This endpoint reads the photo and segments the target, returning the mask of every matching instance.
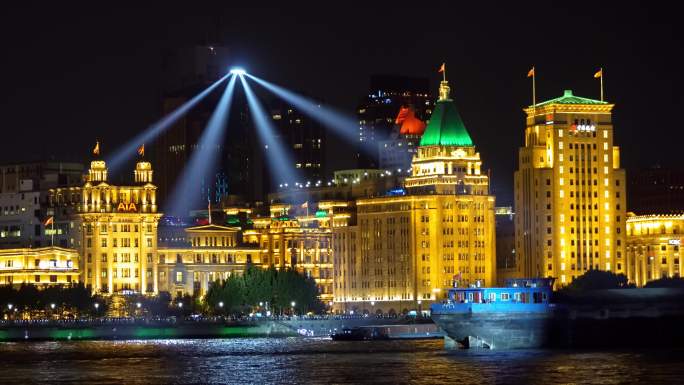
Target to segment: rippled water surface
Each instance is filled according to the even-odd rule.
[[[445,352],[441,340],[421,341],[336,342],[325,339],[306,339],[294,338],[272,339],[252,339],[108,341],[0,343],[0,384],[52,383],[117,383],[134,384],[138,383],[337,384],[373,383],[394,384],[410,383],[415,384],[515,384],[520,383],[543,384],[621,384],[630,383],[659,384],[684,382],[684,350],[670,351],[506,351],[467,351]]]

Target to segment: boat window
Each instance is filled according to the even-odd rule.
[[[501,300],[503,301],[507,301],[511,298],[510,297],[509,293],[501,293]]]
[[[520,301],[521,297],[521,293],[517,292],[515,293],[514,294],[514,300],[516,301]]]
[[[542,299],[543,301],[547,301],[548,297],[547,298],[547,293],[542,293]]]
[[[489,298],[491,302],[492,302],[496,301],[496,293],[490,293]]]
[[[473,294],[474,293],[470,292],[468,294],[468,299],[471,303],[473,300]]]
[[[541,303],[542,301],[542,293],[540,292],[533,292],[533,302],[536,303]]]

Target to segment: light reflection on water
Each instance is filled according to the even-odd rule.
[[[173,383],[344,384],[366,383],[399,384],[403,383],[422,384],[454,383],[461,384],[506,384],[529,383],[533,384],[570,383],[616,384],[633,383],[655,384],[664,383],[679,383],[684,376],[684,350],[672,351],[607,352],[548,350],[514,351],[484,351],[480,350],[444,352],[441,340],[418,341],[334,342],[326,339],[274,338],[254,339],[99,341],[0,343],[0,384],[22,383]]]

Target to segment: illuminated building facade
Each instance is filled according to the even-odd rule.
[[[10,285],[19,286],[23,284],[30,284],[40,287],[75,283],[79,282],[79,255],[77,250],[58,247],[43,247],[39,248],[28,248],[0,249],[0,285]]]
[[[78,248],[79,236],[78,232],[79,228],[73,219],[73,210],[69,207],[54,207],[50,200],[51,191],[57,188],[61,189],[78,188],[83,184],[83,165],[78,163],[47,161],[0,165],[0,248],[41,247],[54,245],[71,248]],[[46,227],[44,223],[48,217],[53,217],[53,223]]]
[[[449,84],[444,80],[440,86],[440,96],[412,163],[411,174],[404,182],[407,195],[389,196],[356,200],[356,214],[351,217],[347,226],[340,223],[333,227],[334,281],[334,298],[336,310],[362,312],[403,312],[414,309],[428,309],[430,302],[443,299],[447,289],[453,285],[491,285],[495,283],[495,247],[494,196],[489,195],[489,178],[481,169],[481,159],[449,94]]]
[[[680,252],[680,248],[684,226],[684,215],[678,214],[656,215],[637,215],[630,214],[627,219],[627,241],[625,267],[623,271],[632,283],[642,286],[652,280],[663,278],[682,277],[682,270]]]
[[[156,256],[157,246],[157,226],[161,214],[157,212],[156,186],[152,184],[153,169],[150,162],[141,160],[137,162],[134,174],[134,185],[118,186],[107,184],[107,168],[104,160],[93,160],[88,171],[87,181],[82,189],[81,200],[78,210],[78,215],[82,229],[83,283],[95,292],[109,294],[127,291],[150,293],[158,293]]]
[[[182,295],[201,296],[206,294],[210,284],[215,281],[227,279],[232,274],[243,274],[249,265],[267,268],[268,264],[261,258],[266,256],[256,245],[243,245],[240,236],[240,228],[211,224],[207,225],[185,228],[187,245],[176,245],[172,247],[162,247],[158,248],[158,290],[168,292],[177,297]]]
[[[359,140],[361,149],[357,154],[358,163],[357,168],[379,168],[378,150],[380,142],[388,140],[395,126],[395,119],[400,108],[406,106],[412,106],[418,119],[425,121],[430,115],[432,111],[432,101],[429,95],[429,81],[425,78],[416,78],[387,75],[373,75],[370,80],[369,94],[361,102],[357,110],[357,114],[359,122]]]
[[[625,170],[620,168],[620,150],[613,142],[614,134],[611,111],[614,105],[606,102],[574,96],[571,91],[565,91],[563,96],[526,108],[525,146],[519,149],[518,169],[514,177],[515,202],[516,266],[518,277],[557,277],[557,284],[564,285],[591,269],[624,272],[625,228],[626,218],[625,195]]]
[[[266,218],[253,218],[255,228],[243,231],[243,238],[246,244],[257,244],[264,254],[261,258],[266,265],[273,264],[277,269],[288,268],[294,268],[315,280],[319,289],[321,299],[325,304],[333,299],[332,277],[333,265],[331,242],[332,232],[331,223],[337,218],[343,217],[347,214],[335,214],[336,208],[343,208],[347,206],[347,202],[324,202],[317,203],[317,208],[300,206],[296,207],[286,204],[275,204],[270,207],[271,216]]]

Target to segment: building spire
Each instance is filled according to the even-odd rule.
[[[440,83],[439,92],[439,101],[448,100],[450,92],[450,88],[446,79],[446,65],[447,64],[443,63],[440,67],[438,72],[442,73],[443,77],[443,79]]]

